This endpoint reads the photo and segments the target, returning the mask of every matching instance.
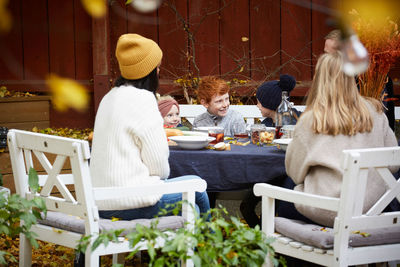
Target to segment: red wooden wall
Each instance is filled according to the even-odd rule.
[[[125,0],[113,0],[108,2],[108,15],[102,19],[93,19],[84,11],[80,0],[61,1],[49,0],[14,0],[8,2],[13,18],[13,27],[11,32],[5,35],[0,35],[0,85],[4,85],[12,90],[48,92],[44,80],[48,73],[55,73],[62,76],[72,78],[85,85],[93,96],[91,105],[85,114],[71,111],[64,114],[51,110],[51,125],[58,127],[93,127],[95,109],[103,95],[108,91],[119,72],[114,53],[116,43],[119,36],[125,33],[139,33],[158,42],[164,53],[161,72],[161,93],[182,94],[181,89],[174,84],[174,80],[190,72],[199,75],[218,74],[227,79],[247,79],[252,81],[240,92],[250,94],[262,81],[278,78],[280,73],[288,73],[296,77],[299,83],[292,95],[300,97],[304,96],[312,78],[315,61],[319,54],[323,52],[324,36],[332,29],[325,23],[329,15],[321,11],[330,7],[330,0],[311,0],[307,1],[275,0],[165,0],[157,11],[147,14],[138,13],[130,6],[125,5]],[[395,81],[400,75],[400,68],[395,67],[391,74]],[[186,26],[193,38],[187,37]],[[195,65],[191,62],[191,58],[195,59]]]
[[[14,0],[9,2],[9,8],[13,17],[13,26],[11,32],[5,35],[0,35],[0,85],[5,85],[10,90],[47,92],[44,79],[48,73],[55,73],[61,76],[75,79],[86,86],[88,90],[93,91],[91,86],[92,72],[92,55],[91,48],[92,44],[91,31],[92,20],[83,9],[80,0],[63,1],[31,0]],[[50,116],[51,125],[57,127],[74,127],[81,128],[93,126],[94,116],[93,100],[86,113],[71,111],[62,114],[51,109]]]

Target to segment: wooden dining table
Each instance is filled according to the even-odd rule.
[[[205,148],[198,150],[183,149],[175,146],[171,146],[169,159],[170,169],[170,178],[185,175],[197,175],[207,181],[207,193],[238,191],[252,189],[253,184],[263,182],[268,183],[279,177],[286,176],[284,160],[285,162],[285,152],[274,146],[258,146],[251,143],[245,146],[231,145],[231,150],[219,151]]]

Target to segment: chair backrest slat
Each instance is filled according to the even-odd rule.
[[[359,179],[357,179],[357,183],[353,185],[357,186],[357,193],[355,199],[354,206],[353,215],[361,215],[363,211],[364,202],[364,198],[366,190],[367,184],[367,179],[369,171],[368,169],[360,169],[359,172]]]

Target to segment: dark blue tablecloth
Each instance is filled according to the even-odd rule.
[[[200,150],[186,150],[175,147],[170,147],[170,155],[169,160],[171,171],[170,176],[171,178],[183,175],[195,174],[201,177],[207,181],[207,191],[213,192],[230,191],[239,190],[249,188],[255,183],[262,182],[269,182],[275,178],[286,174],[284,165],[285,153],[273,146],[260,147],[250,144],[246,146],[241,146],[231,145],[231,151],[220,151],[204,149]]]

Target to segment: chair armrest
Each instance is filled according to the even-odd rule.
[[[290,202],[324,209],[334,211],[339,211],[339,199],[337,198],[323,196],[319,195],[311,194],[293,190],[288,189],[263,183],[258,183],[254,185],[254,194],[257,196],[269,197],[270,198],[282,200]]]
[[[172,182],[156,184],[148,185],[140,185],[132,187],[99,187],[93,188],[94,199],[96,200],[119,199],[117,198],[129,197],[133,195],[138,196],[145,196],[159,194],[183,193],[188,192],[202,192],[206,190],[207,186],[206,180],[198,179],[191,179],[193,180],[188,180]]]

